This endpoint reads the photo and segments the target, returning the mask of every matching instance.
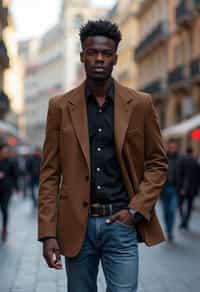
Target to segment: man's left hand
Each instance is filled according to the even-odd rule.
[[[110,217],[107,221],[108,225],[110,223],[116,222],[114,221],[119,221],[125,224],[130,225],[134,225],[134,221],[129,212],[127,211],[129,210],[122,210],[118,212]]]

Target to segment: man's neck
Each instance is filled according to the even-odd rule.
[[[92,94],[97,98],[105,98],[106,93],[108,89],[111,84],[112,80],[112,78],[107,79],[109,80],[103,80],[103,81],[101,80],[99,81],[88,79],[86,81],[90,89]]]

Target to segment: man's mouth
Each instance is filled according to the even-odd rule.
[[[100,73],[105,71],[106,70],[102,67],[95,67],[94,66],[93,71]]]

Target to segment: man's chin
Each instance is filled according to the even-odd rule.
[[[109,77],[109,76],[104,75],[102,74],[103,75],[99,74],[95,74],[91,76],[91,80],[92,79],[96,81],[104,81],[110,78]]]

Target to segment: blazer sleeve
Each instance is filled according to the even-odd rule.
[[[147,97],[145,114],[144,125],[144,140],[145,150],[144,148],[145,157],[144,174],[143,179],[139,186],[138,191],[135,195],[130,202],[129,207],[134,209],[144,216],[149,222],[154,211],[153,210],[160,193],[161,189],[165,182],[167,173],[167,158],[165,150],[162,141],[157,115],[154,107],[152,102],[152,98],[148,95]]]
[[[55,103],[56,98],[50,99],[47,117],[46,131],[45,140],[43,148],[43,152],[41,164],[40,178],[39,191],[38,219],[38,239],[41,240],[46,237],[56,237],[57,213],[57,198],[59,189],[60,177],[59,149],[59,129],[60,125],[59,118],[59,113]]]

